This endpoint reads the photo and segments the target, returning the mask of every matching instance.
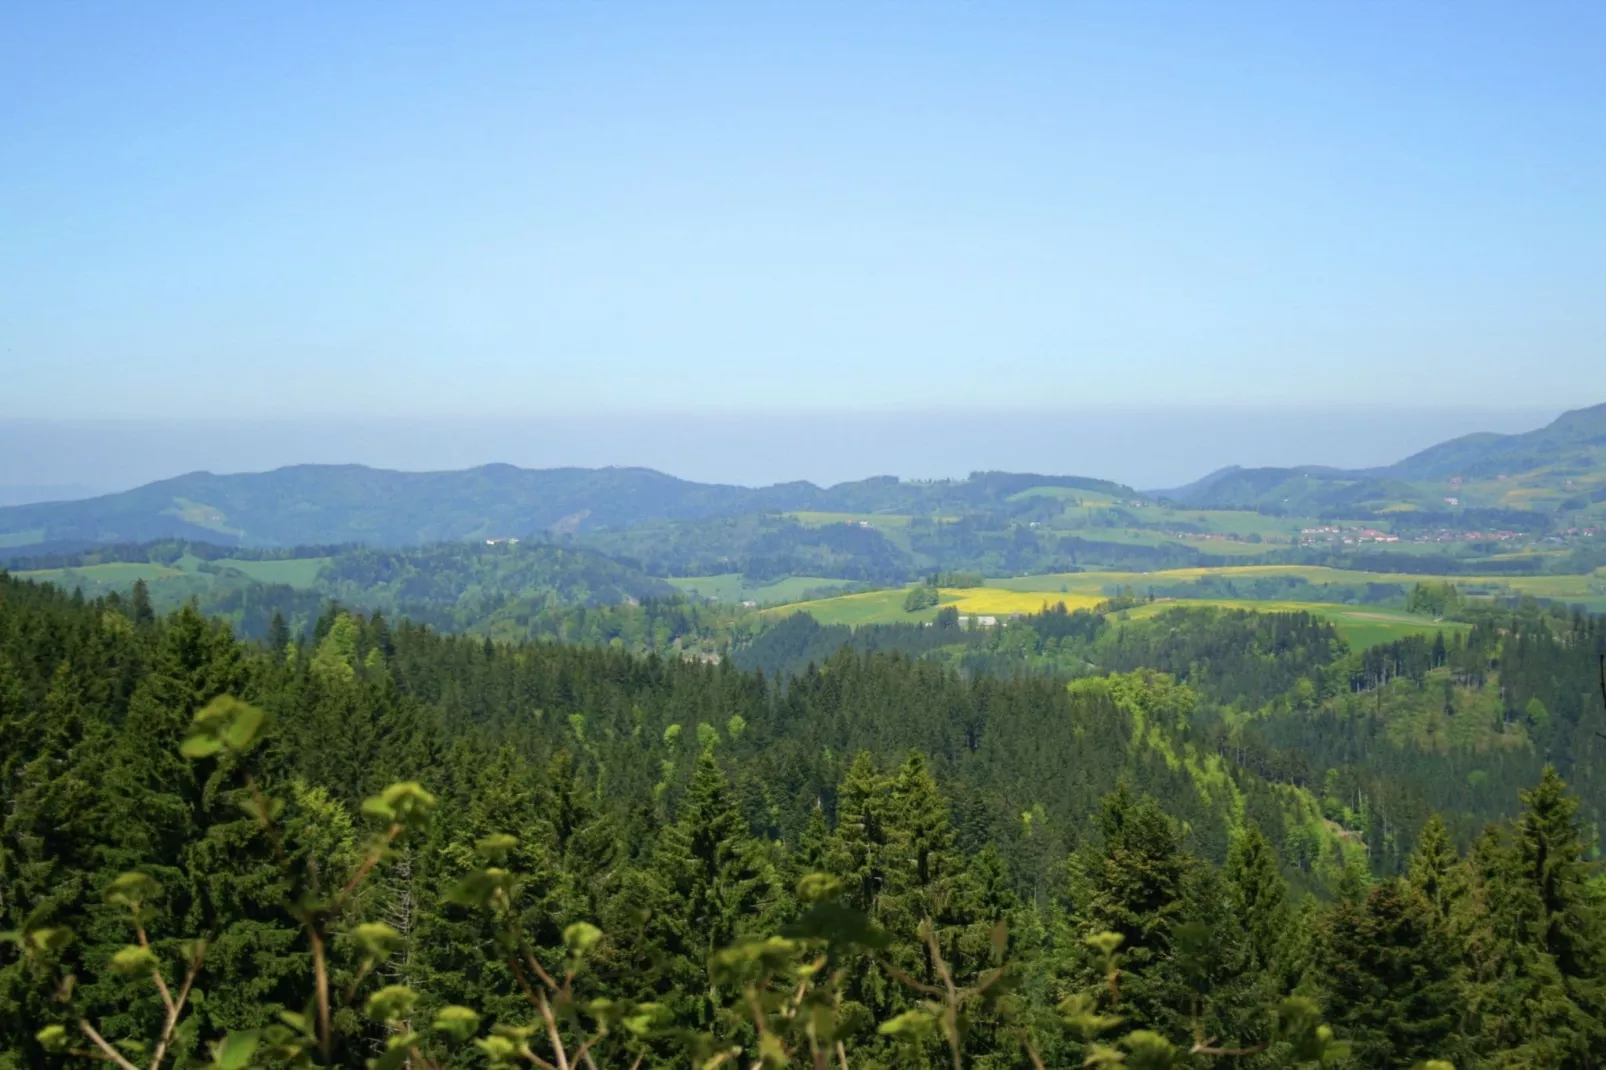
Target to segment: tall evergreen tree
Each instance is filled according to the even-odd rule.
[[[1233,909],[1244,928],[1256,963],[1263,970],[1286,969],[1286,946],[1291,922],[1286,881],[1282,876],[1275,852],[1256,823],[1250,821],[1236,836],[1229,851],[1225,873]]]
[[[1442,1056],[1458,1017],[1458,994],[1454,979],[1451,949],[1432,905],[1409,883],[1395,878],[1375,885],[1363,901],[1339,900],[1325,921],[1319,962],[1329,1015],[1355,1045],[1355,1057],[1362,1066],[1385,1068],[1408,1066]]]
[[[1424,826],[1418,840],[1418,845],[1409,862],[1409,881],[1432,905],[1441,920],[1448,921],[1464,891],[1459,865],[1459,859],[1442,819],[1435,813]]]
[[[703,751],[674,823],[664,829],[651,861],[652,912],[648,924],[652,944],[645,950],[661,961],[647,965],[645,971],[667,984],[658,993],[679,999],[689,1020],[706,1029],[714,1023],[718,1006],[708,985],[708,963],[714,952],[742,937],[767,932],[778,922],[779,899],[775,873],[763,846],[751,837],[738,803],[710,747]]]

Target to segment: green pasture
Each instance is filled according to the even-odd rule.
[[[902,587],[839,596],[810,602],[794,603],[766,611],[766,615],[781,617],[805,610],[822,625],[834,625],[843,624],[853,626],[878,623],[921,622],[935,618],[937,606],[911,613],[902,608],[908,589]],[[952,597],[943,597],[944,603],[953,601]]]
[[[721,603],[734,604],[751,600],[762,606],[796,602],[804,597],[809,590],[824,587],[841,587],[851,582],[838,578],[812,577],[808,576],[790,577],[768,584],[748,585],[740,572],[712,576],[668,578],[668,582],[689,594],[716,599]]]
[[[163,512],[175,516],[186,523],[223,534],[234,536],[244,536],[244,531],[228,524],[226,515],[217,507],[176,496],[173,500],[173,506]]]
[[[70,591],[75,587],[83,587],[87,594],[92,588],[115,589],[132,586],[136,581],[144,580],[148,583],[185,575],[185,569],[152,563],[115,562],[67,568],[18,571],[14,575],[19,578],[51,583]]]
[[[1096,594],[1112,587],[1130,586],[1141,592],[1148,587],[1196,582],[1207,577],[1248,580],[1260,578],[1299,577],[1314,585],[1397,584],[1408,588],[1417,583],[1454,583],[1466,593],[1489,592],[1501,589],[1567,602],[1586,602],[1606,598],[1606,569],[1588,575],[1492,576],[1451,576],[1338,569],[1326,566],[1288,565],[1236,565],[1232,566],[1205,566],[1148,572],[1096,571],[988,579],[987,585],[1010,590]]]
[[[1052,499],[1068,502],[1073,508],[1076,502],[1081,502],[1084,507],[1095,508],[1109,507],[1119,500],[1106,493],[1067,487],[1051,486],[1040,486],[1026,489],[1008,496],[1006,500],[1011,502],[1042,498]]]
[[[1119,618],[1136,620],[1147,619],[1177,608],[1207,606],[1263,612],[1306,612],[1330,620],[1354,650],[1414,635],[1431,636],[1440,631],[1448,633],[1468,630],[1469,626],[1461,623],[1437,621],[1397,610],[1368,607],[1292,601],[1201,600],[1167,599],[1122,611]]]
[[[913,518],[911,515],[808,511],[797,511],[783,514],[811,527],[821,527],[836,524],[862,524],[880,530],[893,530],[907,528]]]
[[[286,585],[307,590],[315,586],[319,572],[334,560],[326,555],[322,557],[258,561],[251,560],[221,559],[213,563],[218,566],[234,569],[261,583]]]

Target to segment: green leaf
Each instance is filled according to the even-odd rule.
[[[878,1033],[912,1042],[918,1042],[934,1034],[937,1023],[931,1012],[923,1008],[917,1008],[903,1013],[882,1023],[878,1028]]]
[[[213,1065],[222,1070],[243,1070],[249,1063],[258,1046],[260,1039],[260,1030],[231,1031],[225,1039],[214,1048]]]
[[[222,749],[223,741],[217,734],[203,732],[192,732],[181,741],[179,750],[182,757],[193,760],[209,757]]]
[[[507,834],[494,834],[481,838],[476,845],[476,853],[490,862],[501,863],[505,861],[507,854],[518,846],[519,842],[517,837]]]
[[[161,892],[161,887],[154,879],[145,874],[137,872],[126,872],[121,874],[107,886],[103,894],[104,901],[110,904],[136,909],[146,902],[157,897]]]
[[[221,733],[224,742],[231,750],[244,751],[254,743],[267,721],[267,715],[260,708],[236,701],[233,705],[232,717]]]
[[[1158,1033],[1146,1030],[1137,1030],[1122,1039],[1121,1043],[1128,1051],[1125,1065],[1133,1070],[1166,1070],[1179,1065],[1187,1057],[1169,1041]]]
[[[393,1070],[404,1065],[410,1057],[412,1048],[418,1041],[417,1033],[398,1033],[388,1038],[386,1051],[380,1057],[368,1061],[369,1070]]]
[[[404,1018],[416,1003],[417,995],[404,985],[391,985],[380,989],[370,996],[365,1006],[365,1010],[369,1017],[377,1021],[386,1022],[393,1022]]]
[[[391,814],[391,820],[410,828],[419,828],[426,824],[429,816],[437,804],[436,798],[415,781],[393,783],[377,796],[379,807]],[[369,812],[369,800],[364,802],[364,812]]]
[[[28,940],[38,952],[58,952],[66,947],[71,941],[73,937],[72,931],[65,927],[48,927],[34,930],[28,933]]]
[[[465,1041],[477,1032],[481,1018],[477,1012],[468,1007],[457,1005],[450,1005],[440,1009],[436,1014],[432,1027],[433,1031],[446,1034],[459,1042]]]
[[[583,956],[593,950],[600,941],[603,935],[600,929],[586,922],[577,922],[565,928],[563,936],[565,945],[572,955]]]
[[[473,1043],[483,1051],[493,1065],[505,1065],[516,1058],[518,1051],[518,1047],[513,1040],[497,1035],[487,1037],[477,1038]]]
[[[800,879],[796,888],[797,897],[802,902],[812,904],[837,898],[841,891],[842,885],[840,879],[832,875],[823,873],[810,873]]]
[[[309,1017],[303,1014],[287,1011],[281,1011],[278,1016],[280,1020],[300,1035],[309,1039],[315,1038]]]
[[[150,971],[157,967],[157,957],[149,948],[133,945],[129,945],[122,948],[113,955],[110,961],[111,968],[114,972],[125,976]]]
[[[64,1052],[67,1048],[70,1040],[68,1032],[64,1026],[58,1024],[48,1025],[36,1032],[35,1039],[46,1051],[54,1053]]]
[[[511,875],[507,870],[493,868],[471,873],[450,890],[447,895],[448,901],[464,906],[485,907],[498,890],[505,889],[511,886]]]
[[[380,922],[371,922],[358,925],[347,933],[348,937],[373,958],[386,958],[402,940],[401,934],[387,924]]]
[[[361,805],[361,811],[363,815],[378,818],[387,822],[391,821],[396,817],[393,809],[381,796],[372,796],[365,799]]]

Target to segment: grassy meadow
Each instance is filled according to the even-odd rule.
[[[1450,577],[1421,574],[1350,571],[1321,566],[1277,565],[1201,566],[1152,572],[1099,571],[991,579],[984,587],[940,590],[940,606],[953,606],[964,615],[999,615],[1036,613],[1047,605],[1064,602],[1069,609],[1089,608],[1105,600],[1112,589],[1130,587],[1141,593],[1147,588],[1194,582],[1210,577],[1246,580],[1296,576],[1318,586],[1393,583],[1408,588],[1418,582],[1453,582],[1470,595],[1505,590],[1606,610],[1606,568],[1589,575]],[[1353,648],[1362,648],[1410,635],[1459,630],[1465,625],[1435,621],[1397,609],[1339,603],[1234,599],[1164,599],[1126,611],[1129,619],[1142,619],[1179,606],[1210,605],[1270,612],[1303,610],[1330,619]],[[805,610],[823,624],[864,624],[926,621],[935,617],[936,607],[912,613],[902,609],[908,588],[894,588],[781,606],[767,612],[778,616]]]
[[[730,604],[751,600],[762,606],[798,602],[812,589],[831,587],[842,588],[851,582],[845,580],[810,576],[790,577],[768,584],[749,585],[739,572],[710,576],[669,578],[668,582],[684,592]]]
[[[14,575],[19,578],[51,583],[66,590],[81,589],[88,598],[115,592],[126,592],[136,581],[144,580],[159,605],[175,605],[210,588],[219,579],[212,569],[202,570],[208,563],[186,554],[170,565],[144,562],[114,562],[66,568],[17,571]],[[209,563],[216,570],[237,570],[256,582],[285,585],[302,589],[313,588],[319,572],[332,560],[329,556],[288,560],[253,561],[224,558]]]
[[[1439,631],[1448,633],[1468,630],[1468,625],[1452,622],[1440,622],[1399,610],[1325,603],[1234,600],[1194,600],[1166,599],[1124,611],[1116,619],[1143,620],[1179,607],[1206,606],[1262,612],[1307,612],[1330,620],[1354,650],[1414,635],[1430,636]]]

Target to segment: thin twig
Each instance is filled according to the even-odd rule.
[[[174,1010],[174,1002],[159,967],[153,967],[152,974],[154,982],[160,994],[166,1009],[170,1016]],[[136,913],[135,929],[139,945],[143,950],[150,951],[150,945],[143,925],[138,922]]]
[[[888,961],[876,956],[873,960],[891,975],[895,979],[906,986],[920,993],[941,998],[945,993],[941,988],[927,984],[916,979]]]
[[[1046,1070],[1046,1066],[1028,1038],[1022,1042],[1024,1049],[1036,1070]]]
[[[577,1051],[572,1061],[577,1065],[582,1062],[593,1070],[598,1070],[590,1053],[590,1049],[607,1034],[603,1029],[586,1040]]]
[[[163,1032],[150,1065],[152,1070],[159,1068],[176,1029],[177,1023],[189,996],[194,980],[200,969],[205,950],[205,944],[200,944],[193,957],[182,984],[176,1001],[170,1006]]]
[[[309,922],[307,927],[314,960],[320,1038],[320,1046],[326,1066],[331,1059],[332,1041],[328,977],[325,960],[322,936],[316,925]]]
[[[78,1023],[81,1031],[102,1051],[109,1060],[114,1062],[125,1070],[140,1070],[134,1064],[124,1057],[103,1038],[86,1020],[80,1019]]]
[[[337,895],[334,902],[337,907],[366,877],[380,860],[383,853],[382,849],[371,851],[357,870]],[[387,830],[383,841],[387,848],[400,835],[402,828],[401,824],[392,824]]]
[[[1195,1044],[1190,1050],[1190,1054],[1200,1054],[1218,1056],[1242,1057],[1261,1053],[1269,1049],[1271,1045],[1267,1042],[1246,1049],[1218,1049],[1207,1046],[1214,1041],[1208,1041]]]
[[[960,998],[951,974],[941,954],[931,919],[927,918],[922,923],[921,930],[929,949],[932,962],[946,988],[944,1003],[947,1029],[945,1030],[951,1053],[954,1070],[963,1070],[963,1062],[958,1033],[958,1010]]]
[[[441,1070],[440,1065],[421,1052],[415,1045],[409,1048],[410,1056],[418,1060],[425,1066],[433,1070]]]
[[[538,1000],[537,1007],[543,1018],[547,1027],[550,1042],[553,1047],[559,1070],[569,1070],[568,1060],[556,1022],[551,1010],[549,1002],[544,995],[538,994]]]
[[[521,931],[515,931],[518,938],[520,952],[534,973],[550,991],[557,992],[561,987],[542,966],[531,951]]]
[[[838,1040],[835,1046],[838,1058],[840,1070],[850,1070],[845,1051],[845,1047],[842,1041]]]
[[[271,843],[277,860],[282,864],[287,862],[280,836],[272,821],[266,799],[252,774],[247,773],[245,778],[258,810],[258,817]]]

